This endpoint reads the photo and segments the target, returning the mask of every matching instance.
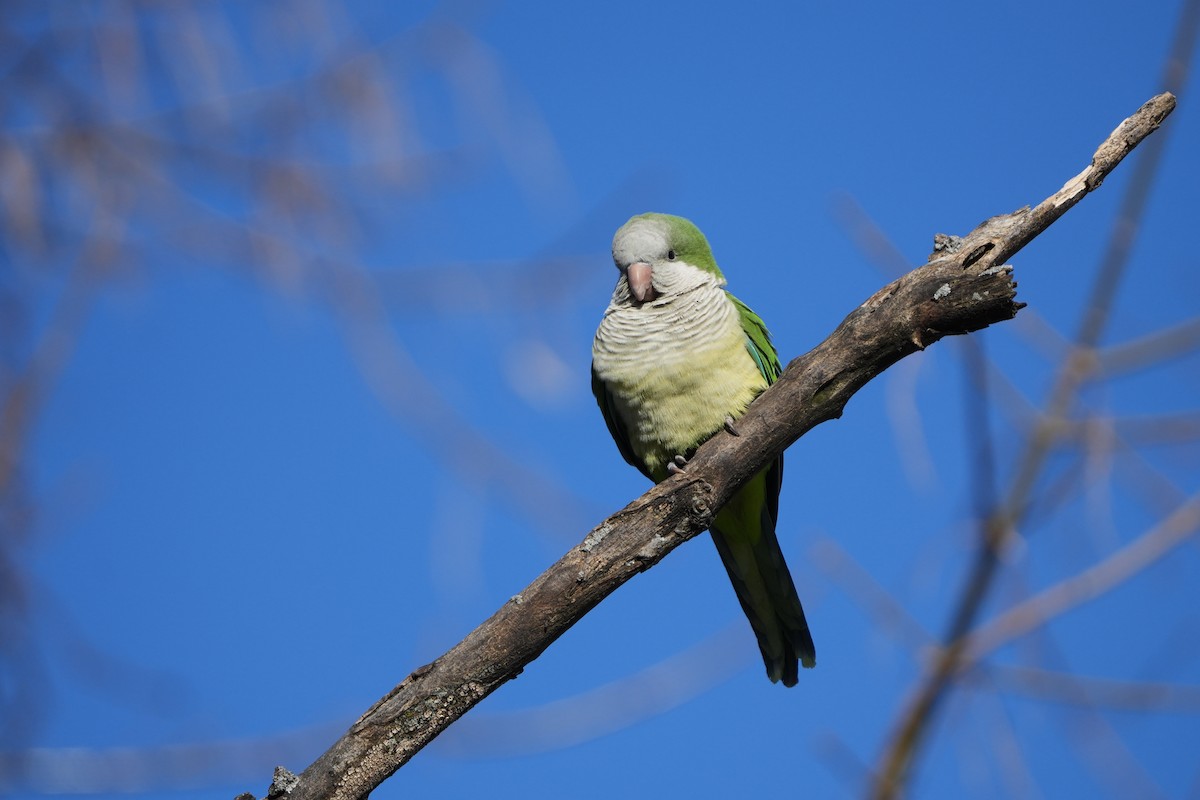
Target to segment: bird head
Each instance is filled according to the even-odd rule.
[[[627,284],[631,301],[639,306],[665,296],[669,297],[703,282],[714,282],[724,286],[724,278],[713,257],[708,243],[702,232],[691,222],[683,217],[657,213],[646,213],[631,218],[614,235],[612,250],[614,262]]]

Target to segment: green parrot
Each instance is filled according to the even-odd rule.
[[[726,281],[703,234],[692,222],[679,216],[649,213],[630,218],[613,236],[612,255],[620,275],[593,342],[592,388],[609,430],[625,460],[656,483],[682,468],[698,446],[723,427],[731,430],[753,399],[778,377],[782,368],[763,321],[725,288]],[[782,456],[743,487],[715,517],[710,532],[743,609],[757,637],[770,681],[792,686],[798,681],[798,661],[806,667],[815,667],[815,648],[797,592],[775,534],[783,465]]]

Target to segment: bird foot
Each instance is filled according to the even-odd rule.
[[[682,455],[677,454],[672,461],[667,463],[667,472],[672,475],[684,473],[686,472],[685,468],[688,460]]]
[[[735,426],[733,417],[727,414],[724,421],[724,428],[731,436],[739,436],[741,435]]]

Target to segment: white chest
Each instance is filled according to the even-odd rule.
[[[726,416],[738,417],[767,384],[748,352],[736,308],[720,288],[692,293],[667,304],[610,308],[596,334],[593,350],[593,367],[614,398],[616,409],[629,433],[633,449],[657,478],[675,454],[684,454],[724,425]]]

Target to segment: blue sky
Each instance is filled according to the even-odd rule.
[[[265,792],[273,763],[301,770],[382,693],[453,644],[646,485],[618,456],[589,392],[590,341],[614,281],[610,235],[630,215],[651,209],[689,216],[705,231],[734,291],[767,321],[784,362],[808,350],[891,275],[866,254],[847,219],[870,219],[909,264],[923,263],[935,232],[965,233],[984,218],[1042,200],[1079,171],[1113,127],[1158,90],[1180,3],[1069,2],[852,6],[607,3],[547,10],[543,4],[313,3],[186,5],[191,14],[98,1],[16,6],[6,26],[55,65],[53,81],[10,57],[3,147],[35,164],[45,241],[22,235],[10,203],[4,216],[9,294],[19,306],[17,365],[47,333],[98,230],[127,248],[88,282],[82,312],[28,430],[20,471],[30,515],[4,546],[23,578],[12,686],[27,708],[4,744],[54,758],[129,752],[162,766],[167,745],[200,777],[147,779],[144,796],[189,798]],[[892,369],[789,451],[779,532],[813,628],[821,664],[790,691],[769,683],[711,544],[699,537],[623,588],[372,795],[437,797],[859,795],[933,641],[871,610],[852,575],[865,575],[932,638],[944,630],[972,545],[972,395],[964,391],[962,342],[946,341]],[[913,796],[1183,796],[1196,790],[1197,705],[1134,711],[1051,702],[1014,689],[1021,667],[1192,688],[1200,681],[1196,609],[1197,549],[1190,543],[1117,588],[988,657],[997,668],[949,696],[916,772]],[[1136,538],[1200,482],[1194,439],[1121,453],[1055,454],[1046,476],[1070,489],[1021,534],[984,618],[1097,562]],[[1045,401],[1061,337],[1072,337],[1138,154],[1013,261],[1028,314],[977,337],[998,371],[987,406],[1001,490],[1010,479],[1028,409]],[[1200,208],[1200,117],[1190,101],[1192,81],[1163,132],[1170,137],[1104,343],[1127,342],[1196,316],[1200,282],[1189,234]],[[1196,412],[1199,370],[1195,352],[1086,389],[1082,409],[1103,419]],[[122,139],[112,184],[69,177],[69,151],[48,144],[80,118]],[[271,161],[312,169],[315,188],[273,180]],[[45,776],[12,794],[35,797]],[[335,64],[360,81],[339,85]]]

